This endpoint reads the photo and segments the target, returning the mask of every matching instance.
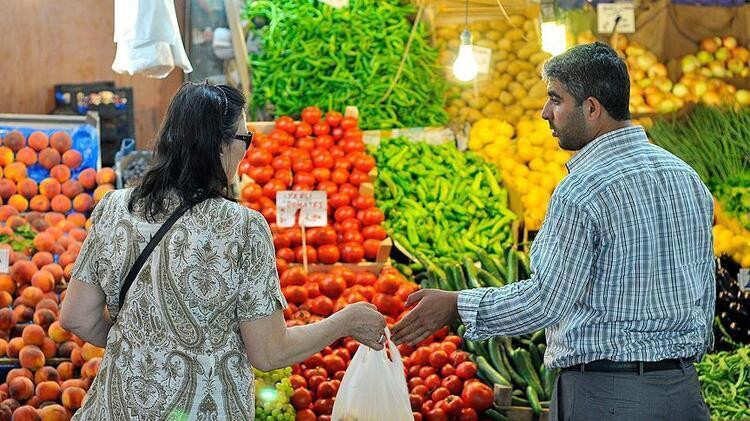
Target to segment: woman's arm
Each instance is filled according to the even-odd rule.
[[[386,325],[385,320],[372,304],[365,303],[354,303],[324,320],[309,325],[286,328],[282,310],[278,310],[268,316],[252,321],[241,321],[240,328],[248,357],[252,365],[262,371],[267,371],[288,366],[302,361],[344,336],[351,336],[367,346],[378,350],[383,348],[382,343],[378,343]]]
[[[113,323],[105,314],[106,309],[105,294],[99,286],[88,284],[72,278],[68,285],[60,316],[60,323],[63,328],[72,332],[83,340],[99,347],[105,347],[109,331]]]

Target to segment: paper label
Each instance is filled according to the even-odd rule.
[[[750,291],[750,268],[741,268],[738,275],[738,283],[739,285],[741,290],[746,291]]]
[[[0,249],[0,273],[9,273],[9,264],[10,250],[8,249]]]
[[[478,46],[473,46],[474,55],[477,61],[479,74],[489,74],[491,65],[492,53],[492,49],[484,47]]]
[[[616,18],[620,18],[616,28],[617,33],[634,33],[636,28],[635,25],[634,3],[598,3],[597,8],[598,33],[612,33],[615,29]]]
[[[324,3],[330,5],[331,7],[338,8],[347,7],[349,4],[349,0],[318,0]]]
[[[321,227],[327,225],[327,195],[325,191],[278,191],[276,195],[277,217],[277,225],[280,227],[291,227],[295,225],[297,212],[299,211],[299,226],[310,227]]]

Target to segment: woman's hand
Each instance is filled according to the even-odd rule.
[[[357,302],[347,306],[341,311],[348,334],[361,343],[375,350],[381,350],[384,346],[384,330],[386,326],[386,322],[384,316],[378,312],[376,307],[371,304],[363,302]]]

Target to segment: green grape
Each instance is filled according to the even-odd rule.
[[[295,411],[290,402],[290,398],[293,392],[289,378],[292,373],[291,367],[265,372],[254,369],[255,380],[256,410],[256,419],[291,420],[295,420]]]

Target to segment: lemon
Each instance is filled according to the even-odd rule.
[[[521,177],[519,177],[514,173],[514,177],[512,182],[515,189],[518,193],[523,194],[527,193],[529,190],[530,186],[528,182],[525,178]],[[524,167],[518,167],[521,168],[526,168]]]
[[[532,170],[537,171],[543,171],[546,167],[545,161],[544,159],[540,157],[536,157],[531,160],[529,164],[529,168]]]

